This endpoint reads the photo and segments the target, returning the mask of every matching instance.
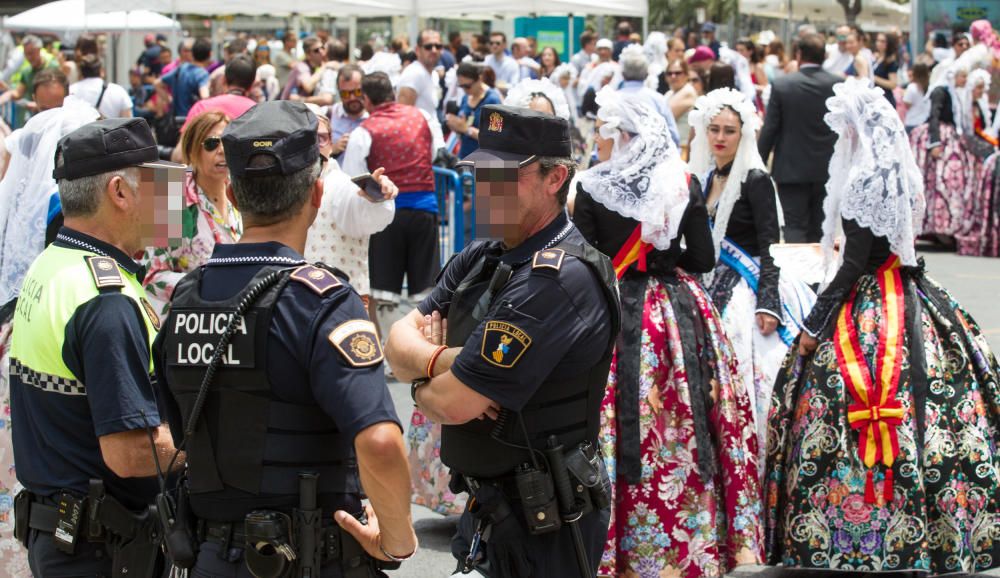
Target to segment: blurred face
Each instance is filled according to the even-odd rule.
[[[140,176],[136,216],[137,220],[133,222],[138,237],[131,248],[138,247],[138,251],[145,247],[175,246],[181,241],[182,233],[183,213],[182,208],[184,171],[182,167],[167,169],[154,169],[141,166],[138,171]],[[124,188],[130,188],[124,178],[120,186]]]
[[[983,97],[985,92],[985,88],[984,84],[980,82],[975,85],[972,89],[972,100],[978,100]]]
[[[542,65],[547,68],[551,68],[555,66],[555,51],[551,47],[547,47],[543,51],[541,57]]]
[[[595,124],[595,143],[597,150],[597,156],[599,161],[604,162],[608,161],[611,157],[613,151],[614,141],[610,138],[603,138],[599,129],[606,123],[598,118]]]
[[[671,39],[668,50],[666,54],[668,62],[683,58],[685,50],[684,43],[676,39]]]
[[[970,48],[969,40],[963,36],[954,43],[953,48],[957,57],[959,56]]]
[[[221,137],[227,123],[223,121],[216,124],[207,134],[196,150],[194,169],[197,176],[223,180],[228,179],[228,169],[225,158]]]
[[[506,43],[502,36],[496,35],[490,37],[489,42],[489,49],[492,54],[496,56],[501,54],[505,52],[506,47]]]
[[[348,78],[344,78],[338,79],[338,89],[345,112],[351,115],[356,115],[361,114],[364,110],[364,104],[362,99],[361,86],[361,75],[355,72]]]
[[[607,62],[611,60],[612,56],[612,50],[609,48],[603,47],[597,49],[597,53],[599,58],[601,62]]]
[[[325,158],[329,158],[332,154],[333,146],[329,121],[325,116],[319,117],[317,132],[317,145],[320,151],[320,154]]]
[[[736,50],[738,53],[749,61],[750,61],[752,54],[750,48],[746,45],[742,43],[738,43],[736,46]]]
[[[269,50],[265,47],[260,47],[255,50],[254,55],[255,62],[259,65],[269,63]]]
[[[739,144],[742,126],[738,114],[726,107],[710,121],[707,132],[709,145],[718,164],[728,163],[735,157]]]
[[[430,71],[437,65],[440,58],[443,47],[439,32],[427,32],[421,35],[421,42],[417,47],[416,52],[419,62]]]
[[[527,236],[525,228],[537,224],[541,216],[551,212],[555,194],[563,183],[567,174],[556,169],[543,177],[537,162],[518,168],[517,163],[509,161],[490,161],[477,164],[475,168],[476,188],[476,214],[477,234],[496,240],[504,240],[510,245],[518,243]]]
[[[528,108],[535,111],[553,115],[555,114],[553,106],[547,97],[541,95],[537,95],[532,98],[529,104]]]
[[[36,88],[33,97],[40,111],[61,107],[66,96],[66,92],[62,84],[55,82],[49,82],[40,85]]]
[[[964,88],[966,85],[968,77],[968,73],[963,71],[956,73],[954,83],[957,88]]]
[[[325,49],[322,43],[317,42],[306,47],[307,52],[306,57],[311,66],[316,67],[322,65],[325,60]]]
[[[31,44],[24,44],[23,49],[25,59],[32,64],[36,68],[41,65],[41,48],[35,46]]]
[[[527,42],[523,40],[513,42],[515,43],[512,46],[512,56],[515,58],[520,58],[526,56],[528,51]]]
[[[846,27],[838,27],[836,30],[836,39],[839,51],[843,53],[848,51],[847,46],[848,38],[850,34],[850,29]]]
[[[679,90],[688,82],[689,78],[677,61],[673,61],[675,62],[669,66],[666,72],[666,76],[667,82],[671,89],[675,91]]]
[[[847,36],[845,44],[845,48],[846,52],[850,54],[857,55],[860,50],[860,43],[857,38],[856,34],[852,33]]]
[[[700,95],[704,94],[704,89],[700,75],[694,70],[690,70],[688,74],[688,80]]]
[[[885,53],[887,46],[887,40],[884,34],[878,34],[876,41],[876,49],[878,53],[883,54]]]
[[[192,51],[190,47],[183,47],[180,52],[180,60],[184,62],[193,62],[193,55]]]
[[[172,59],[172,53],[168,50],[161,50],[158,58],[161,65],[165,65],[170,63]]]

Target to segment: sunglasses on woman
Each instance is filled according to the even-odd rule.
[[[222,144],[221,137],[209,137],[202,141],[202,146],[204,150],[208,152],[212,152],[216,150]]]

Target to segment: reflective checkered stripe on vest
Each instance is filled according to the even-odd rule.
[[[367,160],[369,172],[381,167],[387,169],[385,173],[402,192],[434,191],[434,181],[430,151],[432,139],[430,130],[423,115],[417,107],[393,103],[378,107],[361,125],[372,136],[372,144]]]
[[[34,262],[27,272],[15,313],[10,356],[11,377],[18,379],[24,384],[49,392],[67,395],[86,395],[85,385],[72,373],[63,360],[62,353],[65,337],[65,327],[79,307],[98,296],[100,292],[86,260],[95,253],[49,245]],[[133,300],[145,323],[151,346],[156,330],[141,302],[144,293],[141,285],[130,273],[118,267],[125,286],[105,289],[119,291]],[[150,354],[150,374],[154,370]]]

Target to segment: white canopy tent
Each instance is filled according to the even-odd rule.
[[[790,18],[794,21],[808,21],[814,23],[841,23],[845,21],[845,14],[842,6],[834,0],[740,0],[740,12],[743,14],[782,19]],[[897,27],[907,31],[911,12],[910,5],[901,5],[888,0],[862,0],[862,9],[856,20],[863,28],[882,28]]]
[[[4,20],[2,25],[5,30],[57,34],[63,41],[72,42],[82,32],[108,33],[112,38],[106,58],[107,68],[110,79],[127,85],[127,72],[134,60],[133,56],[141,51],[143,45],[141,35],[150,32],[180,31],[180,24],[173,19],[147,9],[133,10],[131,5],[119,10],[95,10],[84,0],[58,0],[25,11]]]

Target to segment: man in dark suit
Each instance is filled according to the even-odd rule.
[[[774,80],[763,126],[758,143],[760,155],[766,160],[774,152],[772,175],[776,183],[785,218],[784,234],[787,242],[819,242],[822,236],[823,206],[829,164],[837,136],[828,128],[823,119],[826,112],[826,99],[833,96],[833,86],[844,79],[823,70],[821,66],[825,57],[824,39],[819,34],[807,34],[797,43],[796,54],[801,67],[798,72]]]

